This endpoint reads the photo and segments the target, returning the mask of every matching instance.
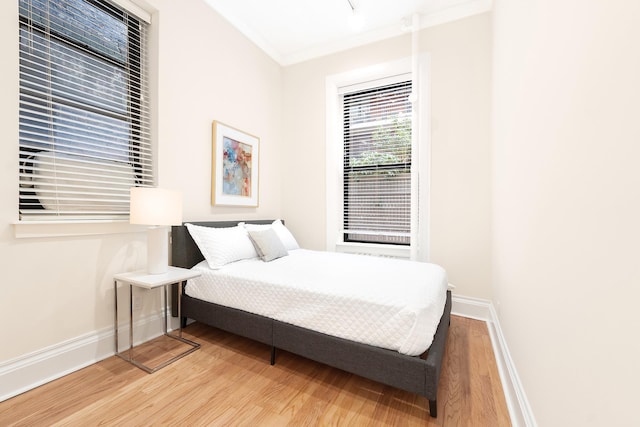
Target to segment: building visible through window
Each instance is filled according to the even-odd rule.
[[[19,126],[20,196],[19,211],[21,220],[74,219],[110,219],[127,218],[129,207],[129,187],[144,186],[153,184],[151,153],[149,99],[146,71],[147,27],[146,23],[105,1],[99,0],[19,0],[20,96]]]

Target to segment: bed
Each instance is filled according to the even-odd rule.
[[[271,349],[271,364],[276,363],[276,349],[284,350],[384,384],[424,396],[428,399],[430,416],[437,417],[437,392],[449,323],[451,307],[451,294],[447,289],[440,319],[432,327],[435,331],[426,351],[418,355],[408,355],[393,349],[379,347],[321,332],[278,319],[190,296],[185,289],[182,296],[181,312],[184,322],[188,318],[267,344]],[[172,265],[185,268],[202,268],[210,257],[205,258],[186,226],[172,226]],[[223,221],[219,222],[192,222],[190,226],[221,228],[235,227],[239,221]],[[273,220],[247,221],[247,224],[271,225]],[[291,255],[285,258],[295,258]]]

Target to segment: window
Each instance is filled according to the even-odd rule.
[[[371,254],[424,261],[429,261],[429,223],[430,109],[429,54],[422,54],[389,62],[381,63],[326,76],[326,249],[332,251]]]
[[[147,186],[153,183],[150,131],[150,113],[147,77],[147,23],[105,0],[19,0],[20,78],[19,135],[19,220],[127,219],[129,210],[129,188],[133,186]]]
[[[409,80],[342,94],[343,156],[343,242],[350,242],[409,245],[411,234],[411,135],[412,131],[410,95],[413,83]]]

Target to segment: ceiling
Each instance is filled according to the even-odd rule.
[[[204,0],[216,11],[281,65],[288,65],[387,38],[394,37],[411,30],[414,14],[421,29],[490,10],[492,0]],[[356,18],[354,19],[351,4],[355,9]],[[359,27],[356,23],[359,19],[361,23]]]

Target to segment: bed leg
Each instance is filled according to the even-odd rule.
[[[435,400],[429,400],[429,409],[431,417],[436,418],[437,416],[437,401]]]
[[[272,366],[275,365],[276,353],[276,348],[277,347],[273,346],[271,348],[271,358],[270,363]]]

